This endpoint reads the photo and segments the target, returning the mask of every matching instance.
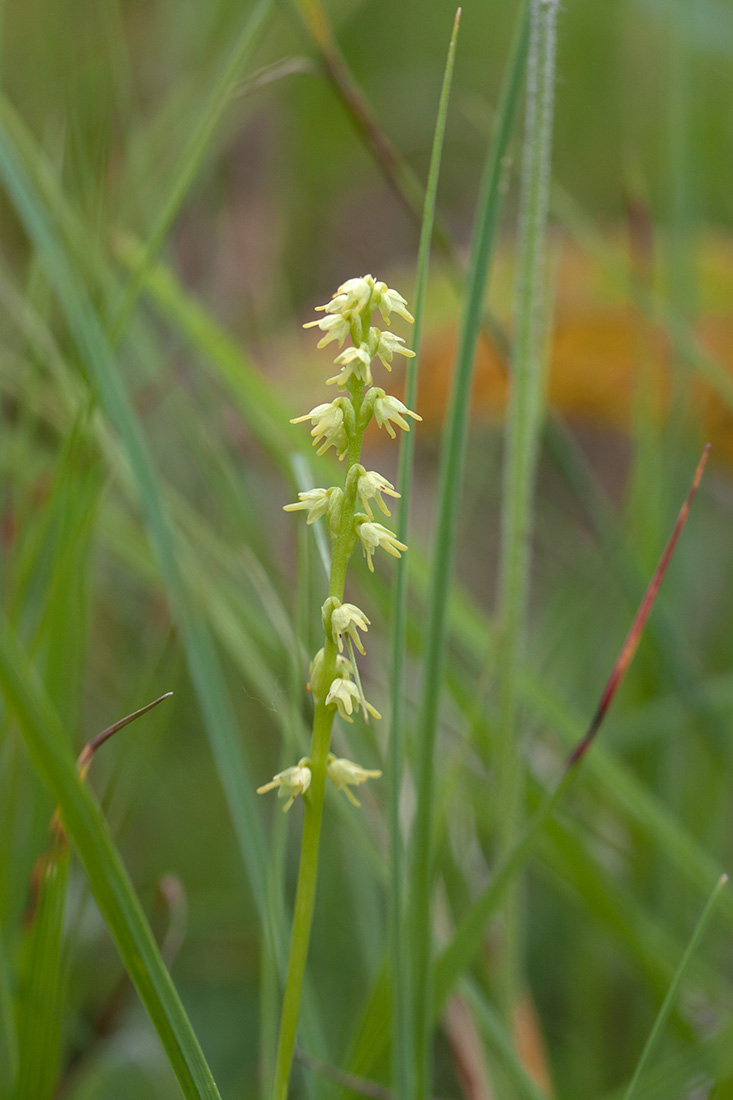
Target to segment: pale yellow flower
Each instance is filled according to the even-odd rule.
[[[366,518],[360,523],[357,529],[364,553],[367,558],[369,570],[374,571],[372,558],[375,550],[380,546],[393,557],[400,558],[402,553],[409,548],[397,539],[395,535],[381,524],[367,521]]]
[[[257,789],[257,794],[263,794],[278,787],[278,797],[288,799],[283,809],[284,813],[288,811],[297,797],[305,794],[311,784],[311,774],[310,761],[309,757],[304,757],[294,766],[290,767],[275,775],[271,781]]]
[[[356,707],[361,706],[375,718],[380,720],[381,716],[375,708],[362,697],[356,684],[349,680],[337,677],[332,683],[326,701],[327,705],[336,705],[339,715],[349,723],[353,722],[351,715]]]
[[[339,652],[343,652],[344,636],[349,637],[360,653],[366,654],[358,634],[358,630],[367,631],[370,621],[363,612],[357,606],[350,603],[344,603],[334,609],[331,615],[331,628],[333,640],[338,643]]]
[[[375,471],[364,471],[359,477],[357,485],[357,495],[369,518],[373,520],[374,516],[369,503],[374,498],[382,512],[387,516],[391,514],[381,496],[382,492],[395,498],[400,498],[400,494],[395,490],[393,485],[382,475]]]
[[[334,491],[333,487],[329,489],[315,488],[298,494],[299,502],[283,506],[283,510],[287,511],[308,510],[307,524],[309,525],[327,513],[330,496]]]
[[[379,778],[383,773],[379,770],[367,770],[345,758],[338,758],[333,754],[328,755],[327,774],[333,783],[337,792],[342,790],[354,806],[360,806],[359,802],[349,788],[365,782],[371,778]]]
[[[334,402],[321,404],[313,408],[309,413],[299,417],[291,419],[291,423],[296,424],[310,419],[314,425],[310,433],[313,438],[313,446],[317,446],[323,438],[323,443],[318,447],[317,454],[322,456],[332,445],[336,450],[340,458],[346,452],[348,443],[344,426],[344,414],[342,408]]]
[[[395,438],[396,434],[392,426],[392,422],[396,423],[399,427],[406,431],[410,430],[409,425],[403,417],[408,416],[417,421],[423,420],[419,415],[409,409],[397,398],[380,391],[374,402],[374,415],[379,427],[385,427],[391,437]]]

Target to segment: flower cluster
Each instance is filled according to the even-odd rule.
[[[298,494],[298,502],[284,506],[286,511],[306,511],[308,525],[325,517],[332,542],[338,582],[332,581],[331,594],[322,608],[325,643],[311,662],[309,685],[316,707],[324,707],[350,723],[361,708],[365,721],[381,716],[364,695],[354,653],[366,653],[361,636],[368,631],[369,619],[355,604],[342,601],[346,563],[356,547],[360,544],[370,572],[374,570],[373,557],[378,548],[398,559],[408,548],[390,530],[375,520],[374,505],[387,518],[391,514],[383,497],[400,498],[394,486],[380,473],[365,468],[360,461],[362,438],[371,418],[394,439],[397,429],[410,431],[408,418],[419,422],[421,417],[373,383],[372,366],[378,360],[389,372],[395,355],[415,356],[402,337],[371,324],[377,310],[387,326],[393,313],[409,323],[414,322],[403,296],[368,275],[342,283],[330,301],[316,309],[324,315],[304,326],[320,329],[319,349],[335,341],[340,349],[333,363],[339,370],[326,381],[340,392],[331,402],[317,405],[307,414],[294,418],[291,423],[311,422],[311,435],[319,456],[333,447],[339,459],[346,459],[347,470],[344,487],[314,488]],[[258,791],[264,793],[277,787],[280,797],[288,797],[287,810],[298,795],[307,794],[311,780],[311,762],[305,757],[293,768],[286,769]],[[326,771],[337,790],[343,790],[354,804],[359,804],[348,788],[381,775],[329,754]],[[314,754],[322,769],[326,756]]]
[[[290,767],[275,775],[271,781],[257,789],[257,793],[266,793],[277,788],[279,798],[286,798],[287,802],[283,808],[284,812],[288,811],[297,797],[306,793],[311,783],[311,760],[303,756],[296,766]],[[338,758],[330,752],[327,761],[327,775],[331,780],[336,791],[343,790],[349,800],[357,807],[361,805],[348,787],[359,785],[370,778],[379,778],[382,773],[378,770],[367,770],[345,758]]]

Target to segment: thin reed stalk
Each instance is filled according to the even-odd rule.
[[[432,570],[424,660],[423,687],[418,723],[417,806],[414,840],[412,909],[410,917],[412,944],[416,1096],[425,1096],[429,1091],[432,981],[433,957],[431,914],[434,850],[434,759],[444,664],[447,608],[464,469],[471,379],[487,281],[500,213],[502,164],[517,115],[526,53],[526,7],[519,12],[515,38],[503,86],[494,136],[487,156],[478,204],[469,264],[456,367],[441,457],[438,519]]]
[[[405,856],[400,821],[400,796],[405,764],[403,667],[407,628],[408,579],[405,564],[401,562],[396,571],[394,591],[394,613],[391,638],[391,688],[389,774],[389,820],[391,863],[390,872],[390,944],[393,1004],[392,1059],[396,1096],[405,1100],[413,1095],[413,1072],[411,979],[405,923]],[[405,400],[409,408],[415,408],[417,399],[417,371],[440,167],[461,10],[458,8],[450,42],[439,103],[425,198],[417,265],[414,340],[418,358],[409,361],[406,374]],[[397,538],[404,543],[407,538],[414,452],[414,434],[405,432],[400,445],[398,483],[402,498],[396,525]]]
[[[497,814],[500,855],[505,855],[515,847],[522,830],[523,786],[522,750],[518,730],[518,683],[524,648],[529,586],[530,547],[533,523],[533,499],[543,403],[543,346],[546,332],[545,237],[548,212],[554,89],[557,0],[533,0],[527,75],[527,96],[521,191],[521,205],[515,302],[515,340],[505,442],[498,609],[501,636],[497,664],[499,699],[498,741],[499,753]],[[511,1015],[520,983],[521,945],[519,889],[511,890],[504,908],[504,943],[501,968],[501,995],[507,1015]]]

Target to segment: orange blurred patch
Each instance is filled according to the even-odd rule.
[[[558,270],[558,293],[549,354],[548,402],[567,421],[581,426],[629,433],[634,415],[640,410],[661,424],[668,414],[672,392],[683,394],[688,431],[702,441],[712,441],[715,455],[733,464],[733,412],[715,390],[698,373],[676,360],[671,341],[661,327],[640,316],[630,304],[611,294],[600,284],[597,268],[572,246],[565,246]],[[451,326],[426,337],[420,359],[418,408],[428,430],[439,431],[448,404],[456,350],[456,328]],[[506,405],[508,366],[485,335],[477,346],[471,408],[474,421],[500,422]],[[699,342],[733,377],[733,315],[709,312],[703,315],[695,331]]]

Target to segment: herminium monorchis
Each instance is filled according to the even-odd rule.
[[[374,520],[373,502],[387,518],[390,514],[382,495],[399,498],[394,486],[377,471],[368,471],[359,463],[364,432],[372,417],[395,439],[394,425],[409,431],[407,418],[422,419],[397,399],[373,384],[371,367],[376,358],[389,372],[394,355],[414,356],[402,338],[370,324],[376,310],[388,326],[392,312],[413,324],[404,297],[370,275],[346,281],[327,304],[316,308],[325,316],[304,325],[322,330],[319,349],[336,340],[340,350],[349,337],[352,344],[339,352],[334,362],[339,369],[326,383],[337,387],[339,395],[330,402],[317,405],[310,412],[291,421],[295,423],[311,420],[313,442],[319,456],[333,446],[339,458],[348,460],[344,487],[316,488],[298,494],[298,502],[285,506],[285,511],[306,511],[308,525],[325,516],[334,551],[330,593],[322,609],[325,644],[311,663],[310,686],[315,703],[351,722],[354,710],[379,719],[379,714],[364,696],[353,650],[366,653],[358,631],[367,633],[369,618],[354,604],[342,602],[346,566],[356,546],[360,544],[372,572],[374,552],[380,547],[396,558],[408,548],[387,528]],[[258,790],[258,794],[277,788],[287,811],[298,795],[306,796],[311,783],[311,758],[303,757],[295,767],[285,769]],[[381,775],[329,754],[325,769],[336,790],[342,790],[358,805],[347,787]],[[342,654],[346,645],[348,658]]]

